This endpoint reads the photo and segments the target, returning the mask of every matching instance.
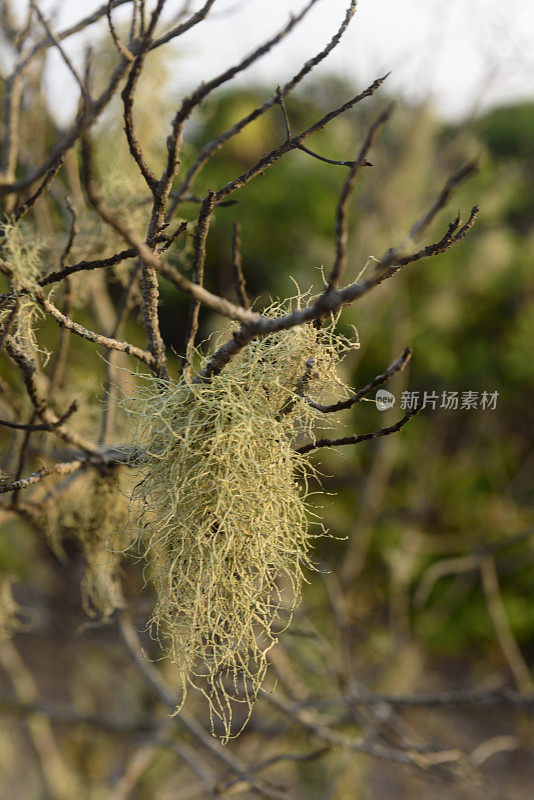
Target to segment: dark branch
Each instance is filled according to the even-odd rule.
[[[345,103],[327,114],[303,132],[284,142],[280,145],[261,157],[257,163],[244,173],[221,188],[217,193],[217,200],[221,200],[245,185],[256,176],[262,173],[274,163],[291,150],[298,149],[306,138],[326,127],[329,123],[353,107],[364,99],[373,95],[386,79],[387,75],[373,82],[368,88]]]
[[[232,268],[235,291],[242,307],[248,310],[250,309],[250,302],[247,291],[245,278],[243,272],[242,266],[241,243],[241,228],[238,223],[234,223],[232,239]]]
[[[79,459],[68,462],[64,462],[45,467],[24,478],[8,483],[0,483],[0,494],[22,490],[41,481],[43,478],[53,474],[64,475],[68,475],[87,466],[89,462],[87,459]]]
[[[77,411],[78,407],[77,401],[73,401],[66,412],[54,423],[46,424],[28,424],[18,423],[1,419],[0,420],[0,424],[6,427],[34,432],[37,431],[52,431],[67,420],[71,415]]]
[[[433,204],[420,220],[415,223],[410,232],[409,236],[412,241],[416,241],[431,223],[437,214],[447,203],[450,197],[457,188],[478,171],[478,163],[474,161],[465,165],[450,177]]]
[[[339,28],[325,48],[306,62],[298,73],[284,85],[280,91],[275,93],[262,104],[240,120],[212,141],[204,145],[193,164],[187,172],[185,179],[173,198],[173,203],[169,214],[173,213],[186,194],[194,179],[208,160],[228,141],[239,133],[249,124],[264,114],[278,102],[280,97],[285,97],[317,66],[322,62],[339,43],[356,11],[357,0],[351,0],[343,21]]]
[[[34,205],[40,197],[46,194],[54,178],[63,165],[63,160],[61,157],[47,172],[43,180],[37,189],[22,205],[15,209],[12,215],[15,223],[19,222]]]
[[[206,255],[206,242],[215,205],[215,192],[210,192],[205,199],[201,207],[194,238],[194,253],[192,275],[192,282],[199,286],[203,286],[204,276],[204,267]],[[198,327],[199,313],[201,302],[197,299],[193,298],[190,305],[185,341],[186,343],[185,350],[184,373],[188,373]]]
[[[78,272],[105,268],[113,266],[131,258],[135,258],[138,254],[137,249],[132,247],[127,249],[106,258],[79,262],[47,275],[39,281],[39,285],[43,287],[61,280],[69,276]],[[181,223],[178,229],[173,235],[169,236],[162,234],[156,238],[156,242],[165,244],[162,249],[166,249],[187,229],[187,223]]]
[[[338,286],[346,268],[348,256],[347,252],[348,238],[348,209],[355,185],[356,178],[361,167],[369,164],[366,157],[379,131],[388,120],[393,112],[396,105],[392,103],[381,113],[370,129],[356,160],[352,165],[349,173],[344,183],[337,208],[336,219],[336,257],[325,292],[330,292]]]
[[[300,454],[305,454],[319,448],[330,447],[334,447],[343,445],[356,444],[363,442],[390,435],[401,430],[406,423],[417,414],[422,409],[416,409],[408,412],[400,421],[391,426],[386,427],[370,433],[350,436],[337,439],[321,439],[297,449]]]
[[[317,410],[324,413],[333,413],[351,408],[354,405],[358,403],[376,388],[384,383],[397,372],[403,369],[411,358],[413,351],[408,347],[403,352],[400,357],[388,367],[385,372],[375,377],[372,381],[350,398],[331,405],[325,405],[315,402],[311,398],[307,398],[308,404]]]

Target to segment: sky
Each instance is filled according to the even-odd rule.
[[[458,119],[492,106],[534,97],[534,0],[429,0],[359,0],[357,13],[341,43],[315,74],[337,74],[358,87],[391,70],[388,86],[411,103],[429,99],[441,114],[448,119]],[[290,13],[301,8],[306,0],[216,0],[210,17],[180,39],[174,89],[186,91],[201,80],[209,79],[239,60],[286,23]],[[299,29],[244,74],[240,81],[263,81],[272,88],[288,79],[308,58],[320,50],[334,33],[345,13],[348,0],[320,0]],[[56,52],[50,55],[47,71],[47,86],[60,121],[67,123],[76,103],[77,87]],[[102,0],[40,0],[40,7],[53,15],[56,30],[75,21],[101,5]],[[79,60],[87,41],[95,42],[108,29],[104,20],[82,36],[73,37],[66,46],[73,59]],[[183,7],[185,0],[167,0],[167,8],[174,15]],[[113,14],[118,23],[125,18],[126,6]],[[191,10],[196,10],[202,2],[189,2]],[[17,0],[18,8],[23,9],[24,0]]]

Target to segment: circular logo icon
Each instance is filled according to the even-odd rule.
[[[395,395],[384,389],[379,389],[376,394],[375,399],[376,406],[378,410],[383,411],[393,407],[396,401]]]

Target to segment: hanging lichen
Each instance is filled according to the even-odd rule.
[[[314,567],[310,557],[311,539],[322,532],[311,533],[306,481],[311,466],[295,449],[295,438],[304,432],[311,434],[317,413],[306,401],[306,395],[317,400],[346,392],[335,371],[344,350],[355,345],[334,333],[334,322],[319,329],[308,323],[255,340],[212,379],[162,383],[148,377],[145,387],[129,406],[137,431],[137,444],[145,455],[132,498],[138,546],[145,556],[157,599],[151,622],[164,650],[178,667],[184,699],[189,686],[200,689],[208,699],[212,723],[222,723],[225,739],[231,736],[232,703],[240,702],[251,708],[267,672],[267,653],[288,623],[300,597],[304,571]],[[290,302],[272,306],[266,313],[280,315],[295,306]],[[196,354],[200,371],[210,359],[209,352]],[[228,337],[232,327],[214,345]]]
[[[72,488],[63,494],[61,503],[49,503],[44,516],[45,531],[51,547],[61,560],[66,558],[62,540],[67,536],[77,539],[81,546],[85,562],[80,587],[84,611],[93,618],[107,619],[116,609],[124,606],[120,577],[120,556],[125,547],[124,532],[127,509],[127,500],[118,482],[119,476],[114,474],[91,473],[84,477],[78,473],[71,477]]]
[[[3,271],[7,278],[9,291],[3,295],[0,304],[0,322],[20,346],[24,348],[28,347],[48,358],[49,353],[39,347],[35,334],[35,325],[45,316],[32,294],[42,270],[41,259],[41,244],[37,241],[20,225],[14,225],[3,221],[0,234],[0,253],[4,267]]]

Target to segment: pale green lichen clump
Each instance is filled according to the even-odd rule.
[[[21,347],[28,347],[48,358],[49,353],[39,347],[35,333],[35,326],[44,316],[32,295],[32,290],[36,285],[42,269],[41,258],[41,244],[33,239],[22,226],[3,222],[0,234],[0,256],[5,264],[9,273],[11,295],[8,302],[3,302],[0,307],[0,324],[7,325],[11,336]]]
[[[124,539],[125,522],[127,515],[127,500],[119,484],[119,476],[107,470],[107,474],[89,473],[85,476],[78,473],[72,487],[64,493],[61,503],[52,503],[48,505],[43,516],[43,523],[49,544],[58,558],[63,561],[66,557],[63,545],[63,536],[75,537],[80,543],[85,560],[85,567],[81,582],[81,593],[84,610],[92,618],[108,619],[115,610],[124,607],[121,585],[120,555],[128,544]]]
[[[137,530],[137,542],[146,557],[157,600],[151,622],[164,649],[178,668],[184,697],[189,686],[200,689],[208,699],[212,721],[222,723],[226,739],[231,735],[232,703],[238,701],[251,708],[267,671],[267,655],[300,599],[304,569],[314,568],[309,556],[312,537],[307,499],[306,476],[310,469],[306,459],[295,451],[295,438],[303,432],[311,433],[316,413],[301,395],[304,375],[305,393],[316,400],[345,391],[334,369],[350,343],[333,332],[333,324],[319,329],[309,323],[255,340],[212,379],[162,383],[151,379],[131,405],[132,419],[137,422],[137,443],[146,455],[132,499]],[[291,309],[290,303],[271,307],[267,313],[278,315]],[[198,371],[208,363],[210,355],[199,355]],[[227,330],[216,344],[228,337]]]

